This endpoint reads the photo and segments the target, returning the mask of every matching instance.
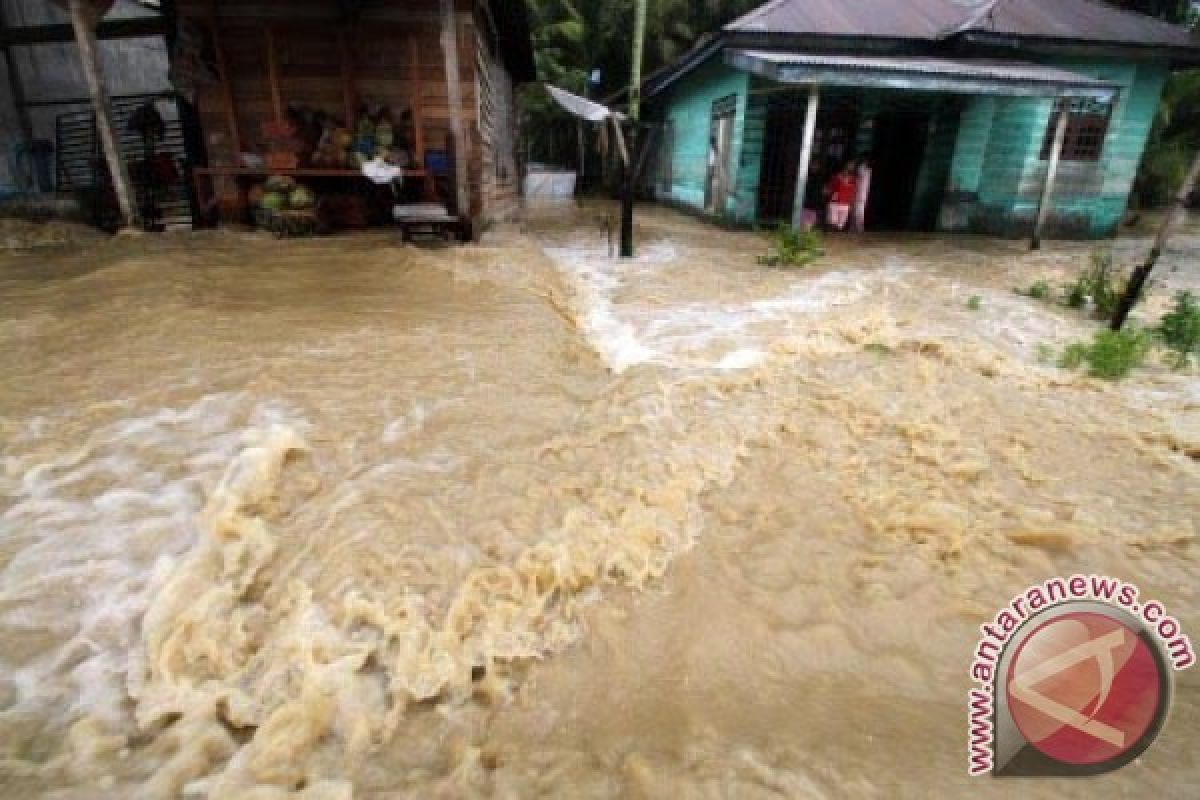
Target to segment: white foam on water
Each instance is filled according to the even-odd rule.
[[[163,576],[169,572],[176,557],[192,548],[198,532],[196,518],[213,484],[242,446],[245,431],[273,424],[304,425],[297,415],[277,405],[258,405],[240,392],[209,395],[184,408],[165,408],[102,425],[70,449],[55,448],[49,443],[63,435],[53,420],[37,419],[9,449],[0,470],[0,493],[7,501],[0,515],[0,528],[13,555],[0,571],[0,630],[29,644],[0,653],[0,674],[10,675],[18,688],[17,710],[35,710],[61,722],[86,714],[115,722],[122,717],[129,655],[140,639],[140,619]]]
[[[787,292],[775,296],[734,303],[681,303],[670,305],[641,303],[637,299],[639,282],[651,282],[666,263],[686,264],[688,268],[703,268],[699,258],[689,262],[687,248],[664,239],[646,244],[635,259],[623,260],[610,257],[605,247],[581,241],[570,246],[545,248],[573,286],[576,311],[588,340],[613,371],[619,374],[633,365],[650,362],[676,367],[694,367],[727,370],[748,369],[760,363],[773,337],[787,333],[799,320],[859,302],[871,294],[900,280],[913,269],[893,259],[885,269],[871,272],[837,271],[795,281]]]

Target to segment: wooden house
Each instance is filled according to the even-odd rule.
[[[169,6],[178,19],[172,62],[174,84],[192,98],[193,125],[200,133],[194,174],[201,208],[218,209],[223,217],[243,215],[247,188],[270,174],[291,176],[321,192],[352,192],[364,182],[353,153],[360,152],[364,117],[385,121],[389,133],[365,151],[388,149],[403,169],[407,200],[437,200],[475,225],[509,216],[517,208],[519,187],[514,86],[534,78],[535,67],[523,0],[174,0]],[[316,141],[333,134],[338,143]]]
[[[868,228],[967,231],[1005,235],[1048,234],[1080,238],[1111,236],[1122,218],[1166,78],[1172,69],[1200,64],[1200,41],[1186,29],[1093,0],[1009,0],[971,5],[950,0],[772,0],[725,26],[677,62],[649,77],[644,88],[648,103],[665,128],[656,189],[658,198],[726,221],[744,224],[802,223],[822,210],[825,181],[848,160],[869,159],[874,171],[866,214]]]

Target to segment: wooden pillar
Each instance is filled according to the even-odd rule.
[[[17,114],[21,132],[26,144],[32,143],[34,136],[32,121],[26,102],[23,85],[21,81],[17,63],[12,54],[10,46],[4,45],[3,51],[7,76],[13,102]],[[3,3],[0,3],[0,34],[7,32],[7,22],[4,16]]]
[[[136,218],[131,182],[127,167],[120,153],[118,140],[113,130],[108,93],[104,83],[102,70],[98,58],[94,27],[97,21],[94,7],[86,0],[71,0],[69,5],[71,20],[96,118],[96,126],[109,169],[121,216],[123,225],[129,227],[134,225]]]
[[[357,98],[354,63],[348,40],[348,33],[346,29],[341,29],[338,34],[339,58],[342,88],[344,112],[347,126],[351,126],[357,107]]]
[[[425,151],[424,133],[423,86],[421,76],[419,42],[417,36],[411,34],[408,38],[410,57],[410,104],[412,116],[413,132],[413,146],[416,165],[423,168]]]
[[[812,157],[819,106],[819,86],[815,83],[810,85],[806,109],[801,151],[797,171],[792,217],[792,227],[798,230],[802,227],[805,198]]]
[[[230,79],[226,55],[220,32],[219,15],[217,0],[213,0],[209,5],[208,18],[216,62],[217,77],[220,83],[223,109],[229,130],[233,152],[234,164],[240,164],[242,149],[242,141]]]
[[[279,80],[279,70],[275,26],[269,25],[266,28],[266,37],[268,80],[274,118],[278,122],[284,120],[284,110],[281,90]],[[352,124],[347,119],[347,125]]]
[[[1054,139],[1039,201],[1031,243],[1031,250],[1038,250],[1041,246],[1042,231],[1050,210],[1052,194],[1065,137],[1069,116],[1069,111],[1065,104],[1058,113]]]
[[[454,144],[454,159],[457,214],[464,219],[471,214],[468,181],[468,151],[463,120],[461,84],[458,55],[458,33],[454,0],[440,0],[441,16],[441,43],[444,57],[452,137]]]

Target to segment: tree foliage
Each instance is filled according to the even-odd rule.
[[[626,89],[631,71],[631,45],[635,0],[527,0],[540,80],[599,100]],[[708,34],[766,0],[649,0],[643,74],[647,74],[675,60]],[[539,87],[529,87],[524,97],[527,155],[533,159],[574,164],[578,145],[575,122],[557,112]],[[588,79],[593,70],[599,70],[600,82],[589,85]]]

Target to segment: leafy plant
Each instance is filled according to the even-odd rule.
[[[1024,290],[1018,288],[1015,291],[1020,294],[1036,299],[1042,300],[1046,299],[1050,296],[1051,290],[1050,284],[1045,280],[1038,280]]]
[[[1087,285],[1082,276],[1074,283],[1066,287],[1066,294],[1065,301],[1068,307],[1076,309],[1081,309],[1086,306],[1088,295]]]
[[[1143,364],[1152,344],[1151,338],[1146,331],[1130,328],[1119,331],[1103,330],[1096,333],[1091,343],[1079,342],[1071,344],[1064,352],[1059,362],[1060,367],[1072,369],[1087,365],[1089,376],[1110,380],[1117,380],[1126,376],[1135,368]]]
[[[821,236],[816,230],[799,231],[783,223],[773,234],[770,252],[758,258],[759,263],[766,266],[777,266],[800,267],[806,266],[824,255]]]
[[[967,302],[967,309],[973,311],[978,311],[982,309],[983,301],[981,296],[977,295],[972,295]]]
[[[1090,298],[1093,305],[1096,316],[1109,320],[1114,314],[1125,289],[1125,280],[1119,278],[1115,271],[1111,250],[1097,250],[1092,252],[1090,266],[1081,273],[1073,284],[1067,287],[1065,301],[1068,306],[1074,308],[1083,308]]]
[[[1039,343],[1036,348],[1036,355],[1039,363],[1047,365],[1053,363],[1055,354],[1054,349],[1051,345],[1044,343]]]
[[[1200,354],[1200,303],[1192,292],[1184,290],[1175,294],[1173,307],[1162,319],[1156,332],[1165,345],[1172,351],[1176,369],[1186,368],[1194,355]]]

